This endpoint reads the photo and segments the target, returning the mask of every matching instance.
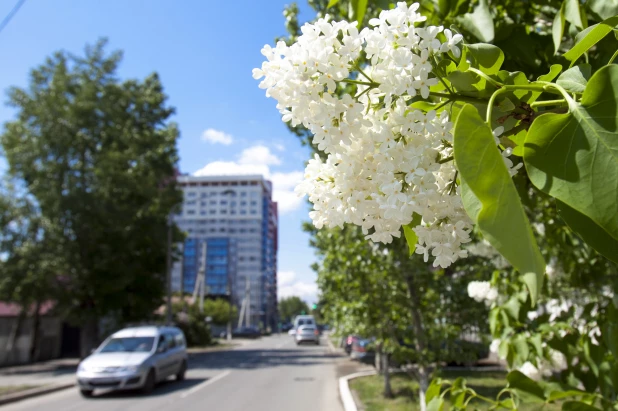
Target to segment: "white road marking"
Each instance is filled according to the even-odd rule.
[[[181,394],[180,398],[185,398],[190,395],[215,382],[225,377],[231,373],[231,372],[232,371],[228,370],[211,378],[200,384]]]

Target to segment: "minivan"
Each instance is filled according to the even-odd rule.
[[[89,356],[79,363],[77,374],[77,380],[81,394],[86,397],[92,396],[95,389],[113,389],[117,390],[134,389],[140,389],[147,394],[154,389],[156,383],[173,376],[179,381],[184,380],[187,367],[186,339],[182,331],[175,327],[142,326],[123,329],[113,334],[108,338]]]

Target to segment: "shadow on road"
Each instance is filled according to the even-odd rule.
[[[120,399],[125,398],[132,399],[136,397],[152,397],[163,396],[178,391],[189,389],[208,380],[208,378],[186,378],[185,380],[181,381],[168,380],[157,384],[153,392],[149,394],[144,394],[137,390],[115,391],[107,391],[100,394],[96,394],[89,400]]]
[[[285,366],[308,366],[324,364],[331,361],[335,358],[340,358],[342,354],[334,353],[326,353],[309,348],[298,347],[300,349],[244,349],[214,353],[197,353],[190,355],[189,362],[189,369],[222,369],[226,368],[237,369],[255,369]]]

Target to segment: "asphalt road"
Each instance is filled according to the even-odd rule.
[[[2,411],[32,410],[59,411],[95,411],[139,411],[170,410],[267,411],[287,410],[302,411],[342,411],[338,393],[338,384],[336,372],[336,355],[329,352],[324,338],[320,346],[305,345],[297,347],[291,336],[282,335],[262,338],[231,351],[213,352],[192,355],[185,381],[177,382],[170,380],[158,385],[153,394],[145,395],[134,392],[102,392],[89,399],[82,398],[77,389],[73,388],[1,407]]]

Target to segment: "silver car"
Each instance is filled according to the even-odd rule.
[[[81,394],[86,397],[92,396],[95,389],[114,389],[121,390],[138,388],[147,393],[152,391],[156,383],[164,380],[171,376],[175,376],[177,380],[183,380],[187,369],[186,341],[184,335],[180,329],[173,327],[165,327],[146,326],[124,329],[115,333],[103,342],[101,346],[79,364],[77,372],[77,380]]]
[[[318,328],[314,325],[301,325],[296,329],[295,338],[296,344],[299,345],[303,342],[309,342],[318,345],[320,344],[320,339],[319,332]]]

